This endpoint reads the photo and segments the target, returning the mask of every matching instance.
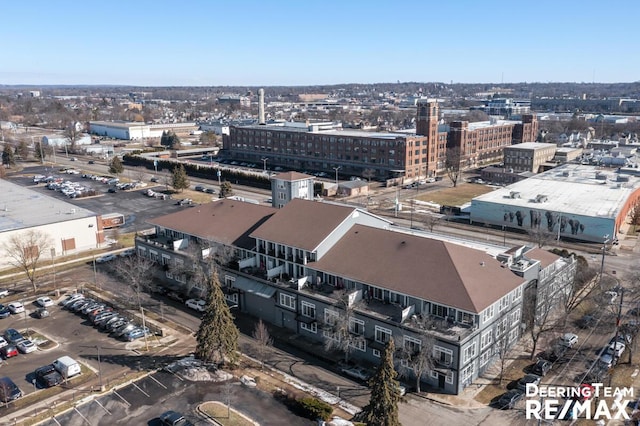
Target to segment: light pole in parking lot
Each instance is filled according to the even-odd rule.
[[[100,348],[100,346],[96,345],[97,353],[98,369],[99,381],[100,391],[102,392],[104,391],[104,387],[102,379],[101,368]]]
[[[263,161],[263,170],[265,174],[267,173],[266,164],[268,160],[268,158],[262,158],[261,161]]]
[[[338,172],[341,168],[341,166],[336,166],[338,167],[334,167],[331,169],[335,170],[335,175],[336,189],[336,193],[337,195],[338,185]]]

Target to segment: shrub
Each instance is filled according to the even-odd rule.
[[[321,419],[322,420],[328,420],[333,412],[332,406],[325,402],[318,399],[309,397],[305,397],[300,399],[297,401],[302,415],[313,420]]]

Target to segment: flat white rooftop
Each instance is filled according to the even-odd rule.
[[[55,198],[43,195],[38,192],[0,178],[0,225],[0,232],[23,229],[38,226],[82,218],[96,216],[94,212]]]
[[[599,167],[573,164],[567,164],[472,199],[473,201],[498,203],[510,206],[549,210],[554,212],[615,219],[630,195],[636,190],[640,188],[640,177],[624,175],[628,182],[617,182],[618,173],[613,169],[604,169]],[[539,195],[546,197],[546,202],[535,202]],[[597,173],[600,178],[596,178]]]

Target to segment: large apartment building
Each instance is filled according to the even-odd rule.
[[[371,170],[374,179],[383,180],[401,177],[411,181],[441,173],[445,170],[446,149],[458,145],[462,150],[463,167],[473,167],[501,161],[503,148],[514,143],[534,141],[538,130],[537,118],[531,114],[523,115],[522,121],[502,120],[478,123],[454,122],[449,126],[441,122],[438,102],[424,99],[417,101],[416,132],[412,133],[401,132],[395,133],[372,132],[357,130],[343,130],[340,123],[294,123],[284,122],[243,126],[231,126],[223,141],[223,154],[233,159],[257,163],[266,158],[270,165],[301,171],[317,171],[330,172],[337,169],[340,175],[362,176]]]
[[[557,291],[565,289],[575,273],[575,261],[523,247],[489,252],[473,245],[456,243],[394,228],[387,220],[353,207],[299,199],[294,199],[279,209],[226,199],[150,220],[156,234],[137,237],[136,244],[138,254],[155,260],[164,279],[183,291],[198,294],[203,290],[190,282],[189,263],[220,254],[226,259],[220,270],[220,280],[228,301],[244,312],[319,342],[336,338],[335,328],[341,318],[348,328],[350,356],[365,364],[377,364],[386,343],[392,339],[416,352],[427,342],[435,365],[422,376],[422,381],[447,393],[457,394],[474,381],[501,353],[499,349],[513,345],[522,335],[524,293],[536,294],[539,279],[552,280]]]

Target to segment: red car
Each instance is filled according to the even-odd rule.
[[[0,356],[1,354],[4,359],[7,359],[11,357],[17,356],[19,352],[18,351],[16,347],[12,345],[8,345],[1,348],[0,349]]]

